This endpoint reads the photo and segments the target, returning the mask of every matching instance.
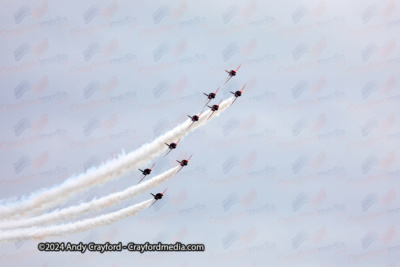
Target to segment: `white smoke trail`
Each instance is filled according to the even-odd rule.
[[[200,118],[198,122],[194,124],[188,130],[187,128],[190,124],[192,120],[188,120],[161,136],[157,138],[151,143],[143,145],[138,149],[125,155],[121,155],[116,159],[110,161],[96,168],[89,169],[87,172],[67,180],[61,184],[50,189],[46,189],[32,195],[28,198],[21,201],[7,204],[0,206],[0,219],[7,220],[16,217],[26,216],[38,214],[48,209],[64,203],[69,198],[85,191],[92,186],[104,184],[105,182],[116,179],[141,166],[145,165],[151,160],[163,153],[168,149],[164,143],[175,142],[180,138],[208,122],[207,117],[211,114],[211,110],[207,110]],[[232,97],[221,103],[219,110],[214,113],[210,120],[216,117],[230,105],[234,98]]]
[[[9,229],[25,228],[44,225],[58,222],[64,220],[69,220],[90,212],[94,212],[108,207],[138,196],[139,195],[157,186],[166,181],[174,175],[181,166],[177,166],[151,179],[130,187],[120,192],[117,192],[101,198],[93,200],[89,202],[80,204],[39,216],[20,220],[6,221],[0,223],[0,229],[4,230]]]
[[[125,218],[135,215],[139,212],[148,207],[154,199],[150,199],[148,200],[132,206],[127,207],[111,213],[106,214],[93,218],[71,223],[47,227],[45,228],[37,228],[19,229],[17,230],[0,232],[0,243],[26,240],[33,239],[41,239],[60,236],[82,232],[94,229],[105,225],[109,225],[114,223]]]
[[[211,109],[210,109],[203,113],[198,122],[194,123],[191,127],[192,128],[187,129],[182,136],[185,136],[195,129],[205,124],[210,120],[216,117],[217,117],[225,110],[230,106],[234,99],[234,97],[232,97],[222,102],[219,106],[219,107],[218,111],[214,112],[214,113],[209,120],[208,118],[212,112]]]

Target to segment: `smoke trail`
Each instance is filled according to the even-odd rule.
[[[190,119],[179,125],[172,130],[157,138],[153,142],[143,145],[138,149],[125,155],[119,155],[117,159],[112,160],[96,168],[90,168],[87,172],[67,180],[60,185],[52,188],[43,190],[22,201],[12,203],[0,206],[0,219],[9,219],[13,217],[17,217],[26,216],[39,213],[45,210],[64,203],[70,197],[88,190],[91,186],[104,184],[106,182],[118,178],[139,167],[144,165],[154,158],[163,153],[167,150],[165,143],[177,141],[180,138],[187,135],[192,131],[205,124],[211,111],[209,110],[200,117],[198,122],[194,124],[191,128],[187,129],[191,122]],[[214,113],[210,120],[216,117],[229,106],[233,100],[233,96],[227,100],[221,103],[219,110]]]
[[[138,196],[139,195],[157,186],[166,181],[174,175],[181,166],[177,166],[147,181],[142,182],[141,184],[132,186],[120,192],[114,193],[107,196],[74,206],[73,206],[36,217],[14,221],[7,221],[0,223],[0,229],[4,230],[9,229],[23,228],[44,225],[75,218],[89,212],[94,212],[108,207]]]
[[[234,99],[234,97],[232,97],[222,102],[219,107],[218,111],[214,112],[214,113],[210,119],[208,119],[208,118],[212,112],[211,109],[210,109],[203,113],[198,122],[193,124],[193,126],[185,131],[185,133],[181,136],[184,136],[188,134],[195,129],[205,124],[210,120],[216,117],[217,117],[225,110],[230,106]]]
[[[71,223],[59,225],[43,228],[39,228],[21,229],[17,230],[0,232],[0,243],[18,241],[33,239],[41,239],[53,237],[60,236],[82,232],[94,229],[105,225],[109,225],[114,223],[125,218],[135,215],[142,210],[148,207],[151,203],[152,199],[127,207],[111,213],[106,214],[93,218]]]

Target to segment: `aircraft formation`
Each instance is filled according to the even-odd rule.
[[[212,101],[216,96],[220,88],[219,86],[216,91],[208,94],[204,93],[207,97],[206,102],[200,114],[191,116],[188,115],[192,122],[187,129],[189,129],[194,123],[198,121],[206,106],[210,108],[213,111],[207,119],[209,119],[214,113],[214,112],[218,110],[221,103],[223,99],[221,99],[219,103],[211,106],[208,105],[210,101]],[[237,72],[241,65],[241,63],[236,70],[224,70],[229,74],[224,84],[225,86],[232,77],[236,76]],[[163,156],[166,157],[172,150],[176,149],[181,138],[175,142],[177,143],[173,142],[169,144],[165,143],[168,147],[167,153]],[[139,169],[143,176],[140,178],[139,184],[145,177],[151,173],[152,169],[156,163],[154,163],[151,167],[143,170]],[[184,167],[188,165],[190,158],[194,155],[192,154],[188,159],[184,159],[180,161],[177,160],[181,167],[176,173],[177,174]],[[150,207],[163,197],[165,192],[168,189],[165,189],[163,193],[151,194],[154,198],[154,200]],[[241,96],[246,84],[245,84],[240,91],[231,92],[235,98],[231,105],[237,100],[237,98]]]
[[[0,205],[0,243],[34,239],[42,239],[46,237],[53,237],[90,230],[134,215],[145,208],[153,206],[156,202],[164,197],[167,188],[161,193],[151,194],[154,199],[147,200],[137,204],[97,217],[59,225],[49,225],[53,223],[76,218],[92,210],[98,210],[113,205],[142,193],[168,179],[179,172],[188,165],[193,155],[181,160],[176,160],[179,165],[144,183],[140,184],[145,178],[153,173],[155,162],[151,166],[138,170],[141,172],[139,186],[132,186],[125,190],[113,193],[109,195],[89,202],[50,212],[45,211],[51,208],[63,203],[69,198],[91,187],[119,177],[130,172],[132,168],[140,168],[142,163],[139,159],[145,157],[147,161],[163,153],[163,143],[167,146],[165,157],[180,145],[181,138],[196,128],[206,123],[212,116],[216,116],[215,111],[221,112],[231,105],[241,96],[246,85],[239,91],[231,92],[234,96],[225,101],[220,100],[218,104],[210,104],[212,100],[216,98],[220,88],[214,92],[206,94],[207,98],[200,114],[189,116],[190,120],[174,128],[145,146],[126,155],[119,155],[118,159],[110,161],[101,166],[92,169],[70,180],[57,186],[46,190],[29,198],[4,205]],[[240,66],[236,70],[226,71],[228,75],[224,85],[237,73]],[[211,111],[204,112],[207,106]],[[37,227],[34,231],[29,229]],[[49,227],[38,227],[44,225]]]

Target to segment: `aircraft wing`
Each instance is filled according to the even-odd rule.
[[[178,174],[183,167],[183,166],[175,173]]]
[[[138,183],[138,184],[144,179],[146,175],[143,175],[143,176],[139,182]]]
[[[158,200],[158,199],[154,201],[149,207],[149,208],[155,204]]]
[[[186,129],[188,129],[193,125],[194,121],[189,125],[190,126]]]
[[[203,110],[201,112],[198,116],[200,118],[201,115],[204,111],[204,107]]]
[[[208,119],[213,115],[214,111],[213,111],[208,118]]]
[[[237,99],[237,98],[236,96],[233,102],[232,102],[230,106],[234,105],[233,104]]]
[[[166,157],[172,150],[173,149],[169,149],[169,150],[164,157]]]
[[[241,63],[236,70],[237,72],[238,70],[241,66]]]
[[[208,105],[208,104],[211,100],[212,99],[208,99],[208,100],[203,108]]]
[[[225,83],[224,82],[224,86],[232,77],[233,76],[229,76]]]

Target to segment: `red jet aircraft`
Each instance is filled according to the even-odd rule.
[[[210,93],[208,94],[204,93],[204,96],[205,94],[208,98],[208,101],[206,103],[204,107],[207,106],[207,105],[211,100],[215,98],[217,93],[220,88],[220,86],[216,91],[215,93]]]
[[[143,176],[139,182],[138,185],[145,177],[145,176],[149,175],[151,173],[153,166],[154,168],[155,163],[150,167],[152,168],[148,168],[144,170],[139,169],[139,171],[141,171],[143,175]]]
[[[180,170],[185,166],[187,166],[189,161],[192,156],[192,155],[188,158],[190,159],[179,161],[177,160],[178,163],[180,163],[181,168],[178,170],[176,174],[179,173]]]
[[[221,104],[222,100],[222,98],[220,102],[218,105],[214,105],[211,107],[212,106],[207,106],[213,111],[208,118],[209,119],[213,114],[213,113],[219,109],[219,105]]]
[[[161,200],[164,194],[167,189],[168,188],[166,188],[163,193],[158,193],[155,195],[151,193],[151,194],[154,198],[155,200],[151,205],[150,207],[149,205],[149,209],[152,205],[154,205],[160,198]]]
[[[231,106],[237,99],[237,98],[241,96],[244,89],[246,85],[246,83],[242,88],[242,90],[240,91],[236,91],[235,93],[231,91],[232,94],[234,94],[235,98],[233,102],[232,101]]]
[[[177,145],[181,139],[181,138],[175,143],[170,143],[169,146],[166,142],[165,144],[168,146],[169,150],[164,157],[170,153],[171,151],[177,147]]]
[[[229,75],[229,76],[224,85],[234,76],[236,76],[236,72],[237,72],[241,65],[241,63],[236,70],[233,70],[229,71],[225,70]]]
[[[193,115],[192,117],[188,115],[187,115],[192,121],[192,122],[187,129],[189,129],[193,124],[193,123],[198,121],[199,119],[199,118],[203,112],[204,110],[198,115]]]

